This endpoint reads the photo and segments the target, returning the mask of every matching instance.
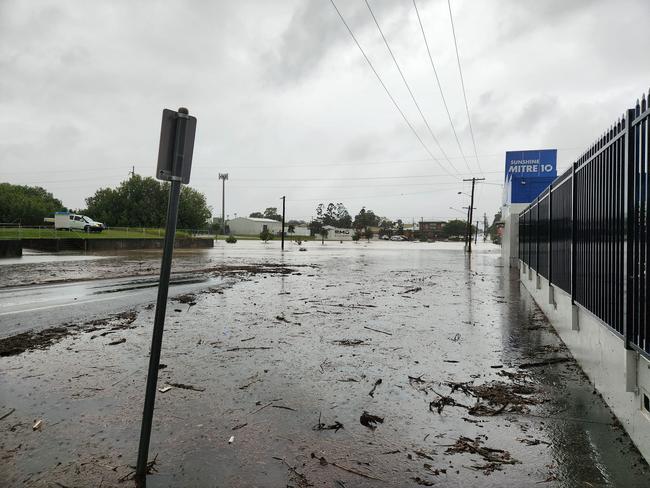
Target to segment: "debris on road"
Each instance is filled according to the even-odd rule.
[[[471,466],[475,469],[482,470],[485,474],[489,474],[495,470],[501,470],[501,465],[508,464],[516,464],[520,462],[511,457],[510,453],[506,450],[482,446],[483,441],[478,436],[474,439],[462,436],[451,446],[445,452],[449,454],[465,453],[478,454],[488,463],[482,466]]]
[[[296,409],[287,406],[279,405],[271,405],[272,408],[283,409],[296,412]]]
[[[38,431],[42,430],[43,422],[43,421],[41,418],[34,423],[32,427],[33,431],[40,430]]]
[[[413,287],[415,288],[410,288],[399,293],[403,294],[410,293],[415,293],[420,291],[423,289],[420,287]]]
[[[551,365],[568,362],[574,359],[570,357],[557,357],[555,358],[550,358],[546,360],[538,362],[532,362],[520,364],[519,368],[523,369],[546,366]]]
[[[364,411],[360,417],[360,423],[374,431],[377,427],[377,423],[384,423],[384,418],[371,414],[366,411]]]
[[[305,475],[297,471],[297,468],[290,465],[287,462],[284,458],[273,456],[273,460],[274,459],[281,461],[288,467],[291,482],[295,484],[295,488],[306,488],[314,486],[306,477]],[[294,486],[287,484],[287,487]]]
[[[172,387],[170,386],[166,386],[158,389],[160,393],[164,393],[172,389]]]
[[[366,345],[368,344],[364,341],[359,339],[344,339],[340,340],[335,340],[331,343],[336,344],[346,346],[351,346]]]
[[[256,347],[238,347],[227,349],[226,352],[231,352],[245,350],[268,350],[272,348],[270,347],[263,346],[260,346]]]
[[[323,456],[318,457],[313,451],[311,454],[312,459],[318,459],[322,467],[323,466],[330,465],[353,474],[369,479],[381,481],[385,481],[384,480],[356,470],[339,464],[338,463],[329,461]]]
[[[376,329],[366,326],[364,326],[364,328],[369,330],[387,335],[392,336],[393,334],[382,330]]]
[[[0,417],[0,421],[3,420],[9,416],[13,413],[14,413],[16,409],[14,408],[13,408],[8,412],[6,413],[1,416]]]
[[[435,483],[431,481],[426,480],[419,477],[413,477],[411,478],[416,484],[424,486],[434,486]]]
[[[107,345],[118,345],[126,342],[126,338],[121,338],[119,339],[118,339],[108,343]]]
[[[180,383],[173,383],[171,382],[167,384],[169,385],[176,388],[177,388],[201,392],[205,391],[205,388],[201,387],[197,387],[192,385]]]
[[[382,379],[380,378],[375,382],[373,387],[369,393],[368,392],[369,396],[370,396],[374,398],[374,393],[377,387],[378,386],[382,383]]]
[[[234,441],[234,436],[231,436],[228,441],[229,444],[232,444]]]
[[[321,422],[321,415],[319,412],[319,417],[318,422],[314,427],[313,425],[312,430],[318,431],[325,430],[334,430],[336,433],[339,430],[344,428],[343,424],[336,420],[333,424],[327,425],[326,424]]]

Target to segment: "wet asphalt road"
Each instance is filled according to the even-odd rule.
[[[30,330],[41,330],[67,323],[74,323],[102,318],[118,310],[124,310],[155,302],[157,293],[158,277],[109,279],[0,288],[0,339]],[[219,283],[219,279],[180,273],[174,276],[169,289],[170,296],[194,292]]]
[[[650,470],[574,361],[522,369],[524,365],[570,355],[514,278],[501,268],[497,248],[481,245],[470,259],[457,246],[408,243],[308,244],[308,253],[293,249],[281,256],[276,243],[241,242],[177,260],[177,269],[222,263],[281,263],[293,269],[290,274],[246,273],[224,282],[209,293],[197,293],[196,306],[168,307],[160,384],[191,384],[196,390],[177,388],[158,394],[150,459],[156,455],[156,469],[147,486],[296,486],[340,487],[398,486],[519,487],[521,486],[585,487],[589,486],[646,487]],[[118,482],[135,460],[153,310],[137,306],[138,316],[130,327],[81,332],[46,349],[0,358],[0,414],[17,409],[0,422],[0,479],[8,480],[8,486],[130,486]],[[530,389],[530,404],[521,409],[492,407],[490,415],[472,415],[468,409],[478,399],[462,391],[451,393],[448,381],[482,387],[496,382]],[[58,278],[66,278],[66,268],[78,275],[103,276],[104,260],[88,261],[82,274],[70,264],[49,265]],[[125,268],[155,268],[154,258],[120,258]],[[374,430],[359,423],[364,410],[385,419]],[[475,448],[458,453],[458,439],[471,439]],[[451,397],[440,413],[430,403]],[[314,429],[340,422],[340,431]],[[31,430],[35,419],[44,419],[43,429]],[[116,301],[114,314],[126,305]]]

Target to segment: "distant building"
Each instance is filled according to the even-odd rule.
[[[232,235],[258,235],[266,230],[275,235],[281,233],[281,222],[275,220],[263,218],[239,217],[226,221]]]
[[[330,226],[324,226],[323,228],[327,230],[328,234],[325,240],[352,240],[352,236],[354,235],[354,229],[337,228]]]
[[[420,231],[423,238],[430,239],[439,239],[443,237],[443,230],[446,223],[445,221],[420,221]]]

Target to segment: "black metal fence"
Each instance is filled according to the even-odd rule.
[[[556,287],[570,294],[573,302],[588,310],[624,339],[625,345],[650,357],[650,309],[646,304],[649,289],[648,260],[650,262],[647,218],[649,201],[648,188],[649,178],[650,108],[645,95],[613,126],[563,174],[556,179],[520,216],[519,225],[520,240],[519,255],[521,260]]]

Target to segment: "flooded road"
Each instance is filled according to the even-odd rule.
[[[457,245],[398,243],[307,243],[307,253],[292,246],[281,256],[278,242],[241,241],[231,246],[220,243],[210,251],[176,257],[175,270],[219,282],[199,289],[168,306],[159,387],[172,386],[157,398],[150,458],[156,462],[147,486],[286,486],[303,487],[438,486],[461,487],[583,486],[646,487],[650,469],[518,282],[501,267],[498,248],[480,244],[470,258]],[[134,308],[134,314],[78,323],[72,332],[42,347],[0,358],[0,478],[15,486],[131,486],[129,479],[136,456],[153,312],[144,301],[138,305],[115,302],[112,315]],[[58,280],[104,277],[110,270],[139,275],[157,271],[157,255],[83,261],[84,272],[65,262],[49,263]],[[19,271],[4,272],[12,284],[21,284]],[[0,330],[8,318],[0,315]]]

